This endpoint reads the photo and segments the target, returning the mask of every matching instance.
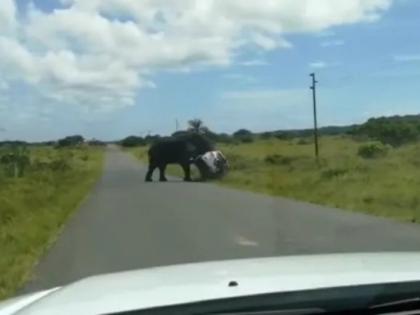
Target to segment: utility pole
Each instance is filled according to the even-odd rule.
[[[176,131],[180,130],[179,129],[179,123],[177,118],[175,121],[176,127]]]
[[[316,85],[319,81],[316,81],[315,73],[311,73],[310,75],[312,78],[312,86],[309,88],[312,90],[313,98],[313,105],[314,125],[314,134],[315,152],[315,156],[318,161],[319,155],[319,150],[318,135],[318,131],[317,112],[316,93]]]

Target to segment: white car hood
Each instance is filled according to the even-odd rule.
[[[356,285],[390,283],[412,281],[420,281],[420,253],[388,253],[386,254],[349,254],[302,256],[213,262],[181,265],[147,269],[90,277],[64,287],[38,293],[0,304],[0,315],[33,315],[72,314],[83,315],[106,314],[110,313],[218,299],[271,293],[297,291]],[[227,286],[230,281],[236,281],[239,285],[235,287]]]

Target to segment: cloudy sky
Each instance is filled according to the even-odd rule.
[[[188,119],[199,117],[213,130],[230,132],[243,127],[257,131],[263,130],[310,127],[312,122],[309,72],[316,71],[319,81],[319,120],[322,125],[339,125],[363,121],[372,116],[413,113],[420,113],[419,93],[420,81],[420,0],[147,0],[0,0],[0,138],[35,140],[52,139],[75,133],[102,139],[118,139],[129,134],[172,133],[177,119],[182,128]]]

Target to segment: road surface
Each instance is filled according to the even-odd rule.
[[[107,149],[104,174],[78,212],[71,219],[56,243],[38,265],[33,280],[26,285],[24,293],[65,284],[90,275],[133,269],[172,264],[213,260],[298,254],[345,252],[420,250],[420,226],[395,222],[389,220],[277,198],[225,188],[213,184],[197,183],[187,183],[174,179],[166,183],[144,183],[145,167],[130,155],[111,147]]]

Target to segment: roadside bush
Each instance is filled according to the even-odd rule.
[[[18,147],[16,146],[6,151],[0,158],[0,163],[3,169],[4,174],[9,177],[22,177],[25,175],[25,171],[30,163],[30,157],[29,150],[25,147],[22,146]]]
[[[71,151],[67,149],[60,149],[52,156],[48,156],[36,157],[32,162],[30,166],[30,170],[34,173],[44,173],[44,174],[52,172],[64,172],[73,169],[73,165],[75,161],[80,159],[85,164],[90,158],[88,152],[81,152],[76,155]]]
[[[367,159],[371,159],[383,157],[388,153],[388,148],[381,144],[377,143],[375,144],[371,144],[361,145],[358,150],[358,155],[363,158]]]

